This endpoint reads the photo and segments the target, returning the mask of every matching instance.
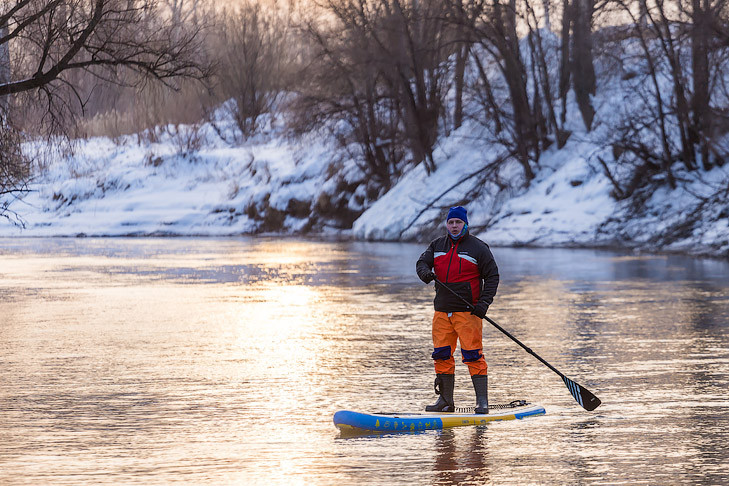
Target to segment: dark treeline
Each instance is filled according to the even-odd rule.
[[[347,157],[355,160],[366,176],[369,197],[374,199],[392,186],[407,168],[422,164],[430,174],[438,167],[434,152],[439,140],[467,122],[479,127],[478,138],[500,154],[489,167],[464,167],[498,183],[500,165],[516,163],[520,171],[519,185],[527,186],[539,170],[541,153],[553,146],[562,148],[575,133],[574,119],[581,120],[580,130],[607,149],[597,159],[613,185],[616,199],[634,198],[657,185],[675,186],[685,172],[704,171],[723,164],[729,149],[725,136],[729,130],[728,54],[729,9],[725,0],[319,0],[310,3],[241,1],[221,7],[218,2],[199,0],[21,0],[3,3],[0,12],[0,95],[2,115],[0,194],[20,190],[29,170],[17,147],[24,137],[62,133],[73,136],[137,133],[146,138],[181,123],[218,122],[221,108],[239,128],[231,143],[240,143],[257,131],[264,115],[284,120],[293,134],[330,129]],[[602,112],[594,103],[598,92],[619,93]],[[200,142],[188,133],[183,143],[191,150]]]

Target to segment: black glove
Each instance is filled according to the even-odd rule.
[[[429,272],[424,272],[423,274],[419,275],[419,277],[426,285],[428,284],[436,278],[435,274],[431,271],[427,271]]]
[[[480,303],[476,304],[471,312],[472,315],[475,315],[482,319],[484,319],[489,306],[489,305],[483,302],[478,302]]]

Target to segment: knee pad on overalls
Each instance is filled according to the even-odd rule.
[[[437,374],[455,374],[455,361],[452,354],[452,348],[449,346],[435,347],[432,355],[433,361],[434,359],[435,370]]]
[[[461,349],[461,353],[463,358],[463,363],[468,363],[477,361],[483,357],[481,349],[471,350]]]
[[[434,351],[431,356],[433,360],[447,360],[451,358],[451,346],[443,346],[441,347],[434,348]]]
[[[478,375],[487,375],[487,365],[481,349],[471,350],[467,350],[461,349],[461,351],[463,358],[462,362],[468,365],[470,376]]]

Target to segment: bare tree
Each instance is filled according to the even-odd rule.
[[[397,174],[395,170],[403,160],[403,146],[408,149],[413,164],[423,164],[429,174],[435,170],[433,151],[439,135],[439,122],[445,118],[445,98],[452,73],[448,57],[460,47],[454,40],[451,23],[446,21],[447,6],[439,0],[404,1],[400,0],[328,0],[322,6],[326,22],[313,22],[307,27],[316,50],[317,65],[315,82],[309,83],[303,97],[316,107],[309,110],[311,120],[327,115],[333,119],[346,119],[347,137],[340,133],[343,140],[355,139],[367,173],[372,174],[383,187],[389,187]]]
[[[403,147],[406,143],[400,124],[401,107],[393,96],[391,83],[382,66],[383,60],[376,55],[380,48],[372,33],[381,21],[380,17],[371,18],[365,9],[358,11],[354,2],[328,3],[327,8],[337,20],[336,24],[324,26],[312,21],[306,27],[311,45],[311,60],[299,85],[299,94],[294,109],[298,116],[296,123],[302,131],[321,126],[330,126],[342,147],[347,150],[375,188],[390,188],[404,158]]]
[[[690,30],[691,60],[693,92],[691,99],[691,109],[692,113],[691,126],[689,130],[689,142],[699,147],[700,159],[705,169],[710,169],[712,165],[710,133],[712,128],[710,82],[710,54],[712,39],[712,26],[715,13],[721,10],[724,1],[716,2],[713,6],[711,0],[692,0],[689,13],[692,25]]]
[[[567,97],[570,89],[571,77],[572,72],[570,63],[571,53],[571,30],[574,14],[574,10],[569,0],[562,0],[562,9],[560,39],[559,76],[559,83],[558,87],[561,104],[561,114],[560,118],[562,123],[565,123],[567,114]]]
[[[173,86],[173,80],[182,77],[204,79],[209,73],[209,67],[196,56],[199,47],[201,26],[191,27],[171,22],[169,13],[162,9],[156,0],[17,0],[13,2],[3,2],[0,7],[0,98],[10,113],[6,113],[8,123],[3,123],[4,141],[16,144],[19,138],[9,133],[14,129],[12,109],[14,96],[24,109],[24,116],[38,106],[53,130],[63,130],[62,122],[74,97],[82,110],[86,99],[78,87],[76,73],[88,73],[101,82],[139,85],[151,79]],[[12,187],[18,184],[8,184],[7,179],[2,187]],[[13,150],[17,157],[22,157],[21,151]],[[4,171],[0,177],[9,177]],[[133,71],[137,76],[128,76]]]
[[[531,61],[534,83],[535,97],[542,100],[543,107],[535,106],[534,112],[538,120],[538,126],[546,125],[541,130],[540,140],[547,141],[551,135],[556,141],[559,148],[563,148],[571,133],[564,129],[564,119],[558,119],[555,105],[558,97],[553,88],[555,84],[550,67],[559,56],[559,50],[551,45],[551,36],[548,29],[549,23],[549,0],[544,0],[542,4],[545,11],[543,19],[538,15],[529,0],[525,0],[526,21],[529,31],[527,38],[530,47]],[[542,20],[545,24],[545,29],[539,28]],[[546,32],[547,39],[544,39],[544,32]]]
[[[20,133],[9,126],[4,119],[0,128],[0,216],[22,226],[22,221],[15,212],[10,209],[12,202],[27,191],[27,183],[29,167],[27,161],[21,152]]]
[[[11,72],[6,82],[0,84],[0,98],[19,96],[16,103],[24,106],[24,119],[37,110],[43,122],[32,127],[46,126],[48,130],[65,132],[83,110],[94,84],[119,84],[139,87],[153,79],[174,87],[175,80],[183,77],[201,79],[208,75],[210,67],[197,55],[201,39],[201,27],[170,23],[170,12],[153,0],[19,0],[0,14],[0,25],[5,25],[7,34],[0,39],[0,45],[10,50]]]
[[[20,0],[0,16],[0,25],[7,25],[7,35],[0,39],[0,46],[9,43],[17,50],[18,61],[13,66],[12,80],[0,85],[0,97],[26,91],[42,89],[54,82],[63,82],[63,72],[75,70],[89,70],[96,67],[105,69],[97,73],[98,77],[108,76],[108,80],[117,79],[118,68],[126,67],[161,81],[182,76],[202,78],[208,73],[195,57],[199,31],[183,32],[184,26],[169,23],[162,17],[155,0],[54,0],[50,1]]]
[[[464,112],[463,102],[465,82],[465,74],[470,48],[473,42],[469,39],[468,30],[464,28],[467,23],[463,0],[453,0],[450,13],[455,28],[453,33],[454,37],[455,63],[453,77],[454,90],[453,127],[458,128],[463,124]]]
[[[495,136],[521,165],[523,169],[525,186],[535,177],[534,166],[537,162],[543,146],[547,144],[545,130],[539,125],[543,122],[542,105],[539,91],[529,90],[529,79],[534,80],[535,73],[528,70],[523,55],[523,48],[518,32],[518,25],[521,20],[516,0],[496,0],[492,2],[470,1],[465,18],[476,47],[470,52],[479,77],[474,87],[476,97],[484,102],[486,107],[484,124],[495,128]],[[493,64],[498,70],[500,81],[506,86],[507,96],[494,93],[494,82],[490,79],[497,74],[486,66]],[[507,135],[500,134],[503,129]]]
[[[8,43],[3,43],[0,47],[0,85],[7,84],[11,79],[11,75],[10,52]],[[0,97],[0,118],[4,118],[9,107],[8,98],[7,96],[3,97]],[[8,27],[7,23],[0,24],[0,38],[4,38],[8,36]]]
[[[447,10],[444,3],[438,0],[424,0],[408,3],[397,0],[383,1],[382,4],[386,13],[385,31],[375,31],[375,40],[385,61],[384,70],[401,107],[406,134],[415,163],[423,162],[429,174],[436,169],[433,152],[438,136],[438,120],[445,106],[444,98],[449,78],[449,67],[446,61],[452,47],[448,32],[448,24],[443,21]]]
[[[592,25],[596,9],[595,0],[562,0],[561,49],[559,90],[562,106],[561,118],[564,123],[566,117],[567,103],[567,97],[571,85],[587,131],[591,129],[595,113],[590,97],[595,94],[597,80],[594,67]]]
[[[293,46],[297,44],[288,20],[282,10],[274,5],[250,2],[244,4],[235,10],[227,10],[222,11],[218,29],[219,33],[215,43],[218,66],[216,89],[219,99],[232,101],[224,105],[238,126],[244,139],[257,131],[259,118],[266,113],[271,113],[276,103],[289,88],[295,64]]]

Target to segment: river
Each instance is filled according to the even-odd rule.
[[[569,377],[588,388],[604,402],[595,412],[586,412],[574,400],[558,376],[485,322],[484,350],[489,366],[491,404],[523,399],[545,406],[546,416],[441,431],[343,438],[331,422],[337,409],[412,411],[434,401],[430,333],[433,287],[421,284],[414,274],[414,264],[424,245],[269,238],[214,239],[210,238],[113,239],[0,239],[0,485],[206,484],[319,485],[592,484],[729,484],[729,263],[715,260],[583,250],[493,248],[501,273],[500,289],[489,316]],[[474,397],[466,366],[457,359],[456,402],[462,406],[473,405]]]

